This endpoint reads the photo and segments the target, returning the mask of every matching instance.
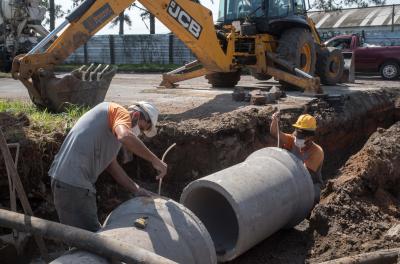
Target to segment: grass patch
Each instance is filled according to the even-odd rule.
[[[167,72],[175,69],[183,65],[171,64],[157,64],[153,63],[151,64],[128,64],[116,65],[118,68],[118,72],[123,73],[156,73]],[[69,72],[75,69],[80,67],[82,65],[72,64],[64,64],[62,65],[58,65],[55,70],[61,72]]]
[[[30,128],[38,132],[45,134],[50,134],[55,132],[59,132],[64,133],[70,130],[80,116],[90,109],[89,108],[81,107],[72,105],[67,108],[65,112],[61,113],[52,113],[45,109],[41,109],[37,108],[34,104],[25,101],[7,100],[0,100],[0,112],[4,112],[9,113],[15,115],[26,115],[30,122]]]

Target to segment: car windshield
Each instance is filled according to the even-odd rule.
[[[260,17],[264,15],[263,4],[263,0],[220,0],[219,10],[218,15],[218,21],[231,21],[243,19],[249,16],[254,17]]]
[[[350,47],[351,42],[351,38],[340,38],[338,39],[334,39],[325,43],[326,46],[328,47],[332,47],[340,49],[349,49]]]

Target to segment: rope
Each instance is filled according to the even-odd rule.
[[[164,153],[162,157],[162,158],[163,163],[166,156],[171,149],[176,146],[176,143],[173,143]],[[160,178],[159,181],[158,191],[158,195],[162,194],[161,193],[161,191],[162,179],[164,178]]]

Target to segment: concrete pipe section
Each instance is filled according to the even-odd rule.
[[[214,242],[218,260],[222,262],[233,259],[282,228],[290,228],[302,221],[309,213],[313,206],[314,196],[313,184],[309,173],[300,160],[288,151],[278,148],[264,148],[253,153],[243,162],[190,183],[184,190],[180,199],[182,204],[193,212],[204,223]]]
[[[155,198],[139,197],[127,201],[112,211],[106,220],[99,234],[111,237],[128,245],[135,245],[179,263],[191,263],[195,264],[204,263],[217,263],[214,245],[210,236],[203,224],[195,215],[186,208],[179,204],[173,201],[160,198]],[[99,256],[85,251],[77,250],[73,250],[68,253],[53,261],[52,264],[104,264],[112,263],[107,260]],[[146,223],[142,226],[137,227],[134,223],[140,219],[145,219]]]

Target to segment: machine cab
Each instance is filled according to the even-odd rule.
[[[257,33],[268,33],[276,35],[287,27],[293,26],[293,23],[299,23],[303,26],[307,26],[306,15],[306,8],[304,0],[220,0],[217,23],[220,24],[230,24],[234,21],[240,21],[242,22],[246,20],[255,24],[257,28]]]

